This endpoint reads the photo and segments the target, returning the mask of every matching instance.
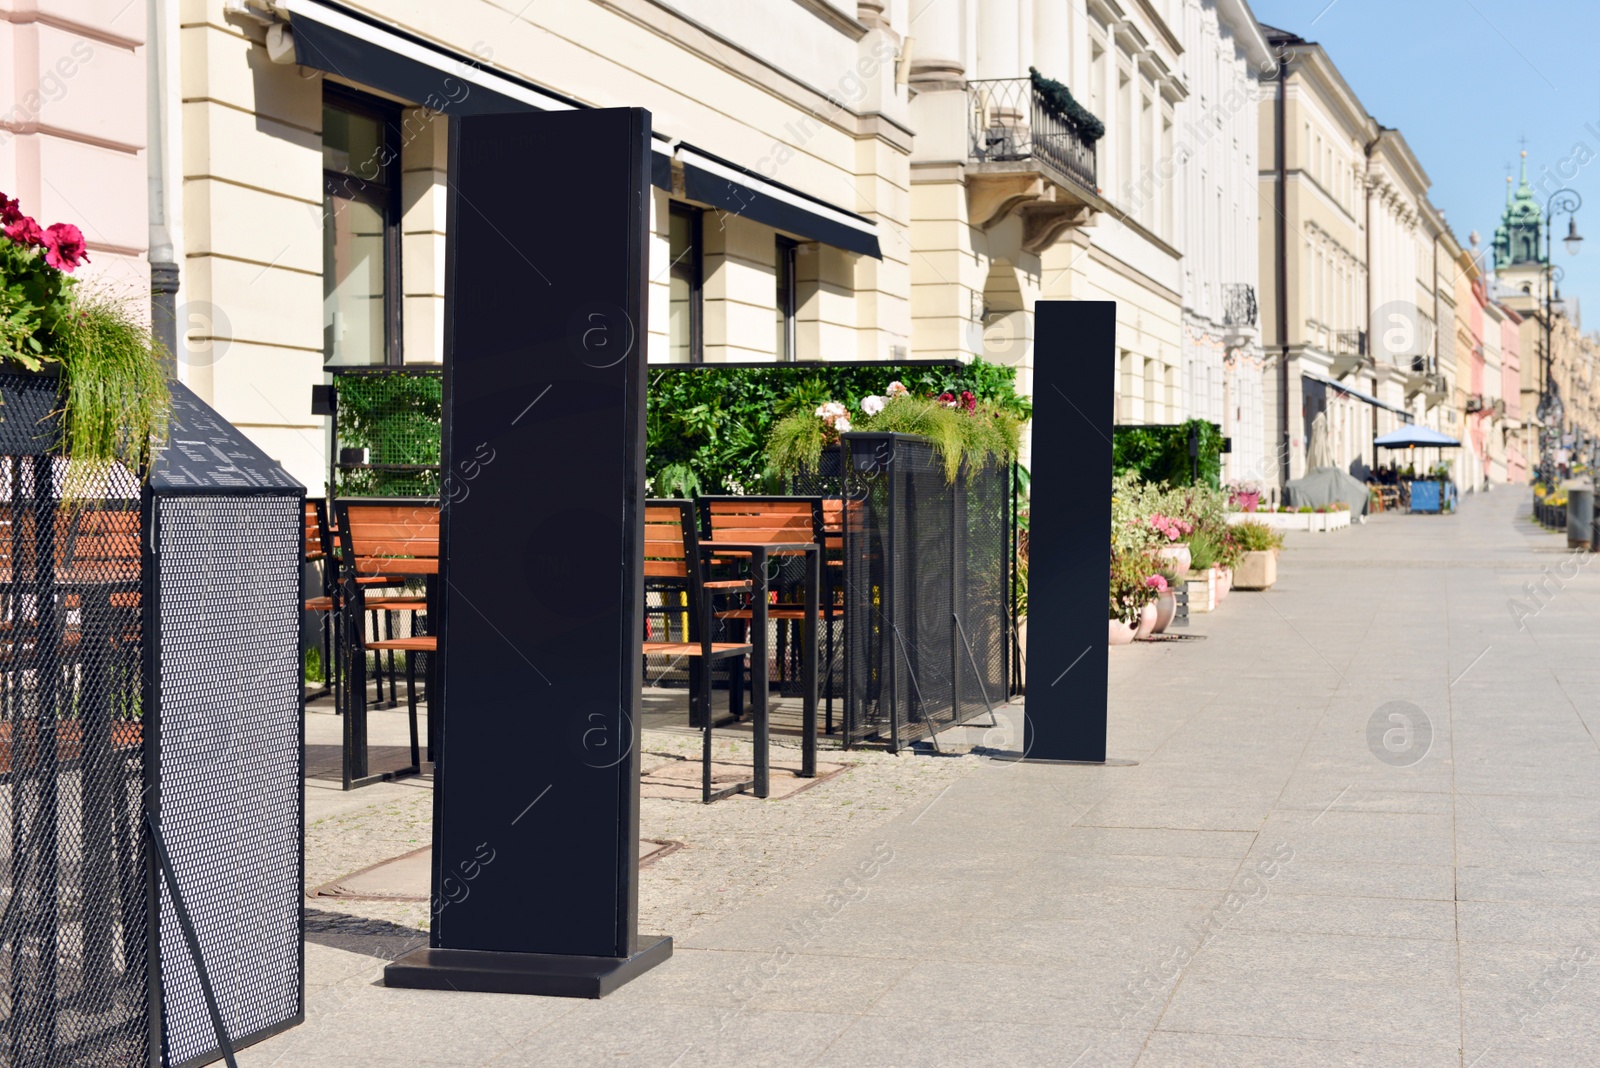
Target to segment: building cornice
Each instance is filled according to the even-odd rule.
[[[833,28],[848,36],[854,41],[858,41],[869,32],[869,28],[864,24],[840,11],[825,0],[793,0],[799,5]]]
[[[1087,246],[1090,259],[1109,269],[1171,301],[1175,306],[1182,307],[1182,298],[1181,294],[1130,265],[1095,244],[1091,241]]]

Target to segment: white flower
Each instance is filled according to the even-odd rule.
[[[891,382],[888,386],[886,392],[889,398],[897,396],[909,396],[909,391],[900,381],[896,380]]]
[[[838,402],[830,401],[820,406],[815,413],[820,418],[831,420],[847,414],[847,410],[844,405]]]
[[[836,431],[840,433],[849,433],[852,429],[852,425],[847,416],[839,416],[833,422],[833,426]]]
[[[886,404],[886,398],[879,396],[873,395],[864,398],[861,402],[861,408],[864,413],[869,416],[877,414],[883,410]]]

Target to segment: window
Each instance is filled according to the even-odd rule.
[[[797,295],[796,274],[797,242],[781,236],[776,238],[775,271],[776,292],[775,297],[775,354],[780,361],[793,361],[797,359],[796,331]]]
[[[401,342],[399,124],[398,109],[379,100],[325,85],[323,115],[324,209],[324,361],[332,366],[402,363]]]
[[[669,232],[670,281],[669,286],[669,357],[671,362],[700,363],[704,361],[703,333],[702,270],[703,241],[702,232],[703,212],[674,202],[670,205]]]

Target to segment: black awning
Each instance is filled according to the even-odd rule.
[[[690,146],[679,145],[676,156],[684,165],[685,194],[687,198],[801,237],[874,258],[882,259],[875,223],[867,219],[770,180]]]
[[[316,0],[286,0],[294,39],[296,62],[451,115],[491,114],[532,110],[572,110],[582,105],[507,75],[486,69],[469,59],[385,24]]]
[[[283,0],[291,18],[296,62],[449,115],[481,115],[533,110],[572,110],[586,106],[498,71],[487,70],[473,60],[374,19],[320,0]],[[801,238],[881,259],[876,226],[869,220],[688,145],[678,145],[676,155],[683,165],[686,197]],[[671,192],[673,152],[659,138],[653,145],[651,184]]]

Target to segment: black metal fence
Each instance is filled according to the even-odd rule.
[[[57,383],[51,378],[0,373],[0,828],[0,1064],[18,1066],[196,1065],[301,1018],[301,822],[298,633],[301,488],[184,388],[176,385],[171,444],[143,482],[127,469],[77,470],[61,455],[55,418]]]
[[[953,483],[946,479],[943,463],[933,445],[924,439],[896,434],[845,434],[844,543],[845,745],[882,741],[892,750],[992,711],[1008,694],[1009,624],[1008,593],[1011,574],[1011,468],[999,465],[962,470]]]

